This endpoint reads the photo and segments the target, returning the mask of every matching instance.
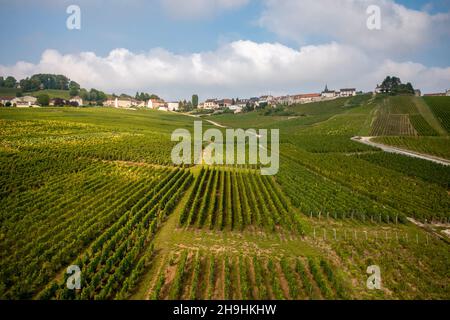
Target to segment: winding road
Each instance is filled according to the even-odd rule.
[[[437,157],[430,155],[419,153],[409,150],[382,144],[371,141],[372,137],[352,137],[351,140],[367,145],[378,148],[386,152],[400,154],[412,157],[430,161],[446,166],[450,166],[450,161],[442,158]]]

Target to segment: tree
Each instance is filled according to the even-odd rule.
[[[4,81],[4,87],[9,88],[15,88],[17,84],[17,80],[13,77],[12,76],[8,76]]]
[[[69,94],[71,97],[78,96],[79,94],[80,89],[80,85],[78,83],[74,81],[70,81],[69,84]]]
[[[84,100],[88,101],[90,100],[89,93],[86,89],[81,89],[79,92],[79,96]]]
[[[198,101],[199,99],[197,94],[194,94],[192,97],[192,104],[193,108],[197,108],[198,106]]]
[[[69,89],[69,94],[71,97],[78,96],[79,94],[79,89],[75,88],[77,87],[73,87]]]
[[[17,91],[16,93],[16,97],[22,97],[23,96],[22,91]]]
[[[48,106],[50,101],[50,99],[49,95],[45,94],[41,94],[37,96],[37,100],[38,104],[40,104],[42,106]]]
[[[0,76],[0,87],[3,87],[4,85],[4,77],[2,76]]]
[[[414,89],[411,83],[403,84],[402,83],[400,79],[400,78],[393,76],[387,76],[381,85],[381,91],[384,93],[390,93],[391,95],[402,94],[414,94]]]
[[[405,88],[408,93],[414,94],[415,92],[415,91],[411,83],[409,82],[407,83]]]
[[[69,85],[69,89],[74,88],[78,89],[79,91],[81,87],[80,86],[77,82],[73,81],[70,81]]]

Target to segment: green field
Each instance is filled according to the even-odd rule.
[[[42,94],[46,94],[51,98],[49,99],[58,98],[65,99],[67,100],[71,98],[68,90],[59,90],[51,89],[47,89],[45,90],[41,90],[30,93],[32,96],[36,96],[36,97]]]
[[[194,118],[178,114],[146,110],[121,110],[110,108],[72,108],[0,109],[0,299],[377,299],[449,299],[450,243],[442,231],[450,228],[449,168],[421,160],[384,152],[350,140],[352,136],[367,135],[374,130],[393,137],[381,137],[382,141],[445,157],[449,156],[450,146],[446,137],[441,137],[434,114],[443,114],[442,107],[431,107],[434,113],[411,102],[410,97],[389,98],[359,96],[327,102],[293,106],[294,117],[271,117],[255,112],[238,115],[225,114],[206,118],[234,128],[280,128],[280,170],[276,176],[261,176],[257,167],[251,165],[173,166],[171,159],[171,133],[179,127],[192,131]],[[66,267],[77,264],[82,270],[82,289],[75,291],[65,288]],[[382,271],[382,290],[369,290],[366,286],[368,265],[379,265]],[[408,123],[392,121],[390,116],[407,115]],[[380,124],[380,114],[388,115],[387,124]],[[421,227],[406,219],[411,218],[426,224]],[[413,137],[399,137],[410,129]],[[204,121],[204,128],[214,127]]]
[[[435,116],[448,133],[450,133],[450,97],[425,97],[424,99],[427,104],[429,105]]]
[[[405,96],[385,97],[381,96],[378,100],[378,105],[376,109],[376,116],[372,124],[371,136],[436,136],[445,134],[440,125],[432,114],[429,108],[421,98],[410,96]]]
[[[20,89],[12,88],[10,88],[0,87],[0,96],[15,97],[17,93],[21,91]]]
[[[67,90],[51,90],[53,89],[42,90],[31,92],[24,92],[23,93],[21,89],[13,88],[6,88],[2,87],[1,89],[0,87],[0,96],[10,96],[15,97],[18,92],[22,93],[23,96],[28,95],[34,96],[36,97],[42,94],[48,94],[51,99],[54,98],[70,99],[69,91]]]

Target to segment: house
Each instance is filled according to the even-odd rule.
[[[148,104],[144,101],[136,100],[136,105],[135,105],[136,107],[145,108],[147,105]]]
[[[263,95],[265,96],[261,96],[259,99],[260,102],[265,102],[269,104],[270,104],[274,101],[274,97],[271,95]]]
[[[16,105],[18,107],[27,107],[36,106],[37,104],[37,98],[32,96],[26,96],[22,97],[19,97],[15,98],[10,101],[12,105]]]
[[[326,99],[331,99],[336,97],[337,95],[337,94],[335,90],[329,90],[327,84],[324,90],[321,94],[321,98],[322,97]]]
[[[339,95],[341,97],[345,97],[356,96],[356,89],[354,88],[343,88],[345,89],[341,89]]]
[[[249,102],[249,100],[247,99],[243,99],[238,101],[237,100],[236,105],[241,108],[245,108]]]
[[[81,97],[77,96],[73,97],[68,101],[73,105],[77,104],[77,106],[82,106],[83,104],[83,99]]]
[[[162,111],[167,111],[165,112],[169,111],[168,107],[164,105],[160,105],[162,106],[159,106],[157,110]]]
[[[70,104],[68,103],[70,102],[66,100],[61,98],[51,98],[49,102],[49,106],[62,106]]]
[[[134,103],[133,99],[121,98],[116,98],[115,100],[114,107],[119,108],[129,108],[134,105]]]
[[[203,109],[207,109],[212,110],[218,109],[220,107],[218,103],[217,99],[207,99],[203,104]]]
[[[417,89],[415,91],[414,89],[415,95],[416,97],[420,97],[421,95],[421,90]]]
[[[103,106],[110,107],[114,107],[115,105],[115,98],[113,99],[107,99],[107,100],[103,102]]]
[[[424,94],[424,97],[441,96],[445,96],[447,94],[441,93],[430,93],[428,94]]]
[[[147,107],[151,109],[159,109],[161,107],[165,107],[165,103],[164,101],[160,99],[156,99],[152,98],[153,99],[149,99],[147,103]]]
[[[287,95],[285,96],[276,97],[274,100],[276,104],[282,104],[291,105],[293,102],[293,98],[291,96]]]
[[[179,109],[179,104],[180,106],[179,102],[168,102],[167,105],[168,110],[171,111],[178,111]]]
[[[255,104],[259,105],[263,104],[268,105],[272,105],[274,102],[274,97],[270,95],[265,95],[260,97],[259,96],[258,102]]]
[[[450,90],[449,88],[446,92],[446,96],[450,96]]]
[[[221,108],[226,108],[232,105],[233,103],[232,99],[220,99],[222,100],[218,100],[217,103]]]
[[[384,92],[383,87],[377,84],[376,89],[375,87],[374,93],[375,95],[380,94]]]
[[[0,98],[0,104],[5,105],[8,103],[12,104],[11,105],[11,106],[13,105],[11,101],[15,98],[11,96],[3,96],[1,97]]]
[[[310,103],[313,102],[320,101],[322,96],[318,93],[314,93],[310,94],[300,94],[291,96],[293,104],[294,103],[302,104],[306,103]]]
[[[229,110],[234,111],[235,114],[243,112],[242,111],[242,107],[241,107],[238,105],[232,105],[228,107]]]

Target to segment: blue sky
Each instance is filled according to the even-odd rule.
[[[328,46],[335,44],[342,46],[338,49],[346,53],[350,52],[361,58],[361,62],[374,60],[378,70],[398,70],[413,78],[424,72],[417,64],[447,80],[447,69],[450,65],[450,43],[448,14],[450,10],[450,0],[433,1],[417,0],[412,1],[398,0],[383,8],[382,13],[389,16],[389,23],[393,29],[385,31],[397,36],[385,42],[376,38],[369,45],[363,35],[368,30],[347,32],[346,25],[350,30],[355,28],[344,18],[331,21],[314,16],[314,4],[295,0],[193,0],[199,7],[185,5],[190,1],[172,0],[89,1],[85,0],[60,1],[44,0],[26,0],[8,1],[0,0],[0,34],[7,49],[0,50],[0,73],[10,72],[20,77],[29,72],[42,71],[43,53],[50,49],[56,50],[63,61],[66,55],[77,60],[82,52],[92,52],[99,58],[105,58],[115,49],[124,48],[133,55],[146,55],[155,48],[164,49],[170,56],[165,62],[189,58],[192,53],[200,53],[203,59],[214,60],[206,65],[210,69],[223,71],[224,66],[215,65],[221,60],[235,62],[237,56],[242,57],[231,44],[244,40],[259,45],[266,43],[283,45],[283,54],[290,56],[308,46]],[[324,72],[324,79],[308,78],[289,76],[289,80],[278,79],[273,89],[275,93],[289,93],[296,90],[317,90],[325,81],[337,85],[351,85],[350,81]],[[393,8],[401,4],[413,17],[417,12],[426,16],[410,33],[421,35],[409,40],[408,29],[396,30],[395,25],[399,23]],[[167,81],[166,86],[156,85],[154,90],[159,89],[171,97],[178,98],[197,88],[178,81]],[[216,77],[212,80],[217,83],[215,87],[197,80],[200,92],[207,94],[233,93],[233,82],[229,77],[221,83]],[[81,30],[67,30],[66,25],[66,9],[69,4],[78,4],[81,9]],[[255,86],[244,83],[246,90],[236,90],[237,94],[256,94],[272,90],[270,86]],[[106,90],[121,90],[120,82],[108,84],[106,80],[96,85]],[[450,85],[443,81],[430,86],[429,90],[442,89]],[[164,59],[159,56],[150,55],[145,61],[154,66],[154,61]],[[346,7],[336,6],[335,15],[347,15]],[[148,89],[144,79],[133,84],[140,90]],[[298,69],[299,75],[304,71],[322,73],[323,70]],[[16,64],[21,60],[33,65],[25,68]],[[267,76],[269,81],[274,76],[261,70],[259,77]],[[106,73],[105,69],[98,70],[95,66],[89,64],[89,70]],[[280,48],[270,48],[273,55],[278,58]],[[333,2],[317,0],[327,7],[342,0]],[[372,85],[369,79],[364,79],[363,90]],[[184,63],[176,68],[192,68],[192,63]],[[84,79],[74,79],[86,85],[95,85]],[[309,25],[300,24],[296,18],[309,21]],[[61,70],[46,63],[51,72]],[[135,90],[131,86],[123,85],[123,91]],[[289,8],[299,8],[293,16]],[[234,52],[229,56],[222,56],[227,50]],[[388,61],[401,65],[393,67]],[[355,12],[363,8],[355,6]],[[68,76],[80,76],[74,72]],[[405,71],[408,62],[411,68]],[[243,88],[239,82],[236,88]],[[367,70],[360,66],[358,70]],[[149,73],[156,72],[150,68]],[[381,2],[374,0],[369,3]]]
[[[76,51],[92,51],[104,55],[114,48],[126,48],[134,52],[146,51],[155,47],[161,47],[176,53],[195,52],[215,49],[221,42],[242,39],[258,41],[275,41],[276,37],[266,30],[257,26],[258,15],[261,10],[261,2],[253,1],[239,9],[226,11],[213,16],[199,19],[183,19],[175,18],[165,11],[159,1],[144,1],[138,4],[132,3],[126,6],[116,2],[111,5],[104,6],[101,2],[89,4],[80,4],[82,16],[82,28],[78,32],[66,29],[66,13],[67,3],[76,5],[77,1],[55,1],[51,4],[37,0],[29,3],[25,6],[13,1],[1,1],[0,22],[1,39],[8,39],[9,50],[0,50],[0,62],[10,64],[22,60],[37,62],[42,52],[48,48],[58,49],[61,53],[72,53]]]

